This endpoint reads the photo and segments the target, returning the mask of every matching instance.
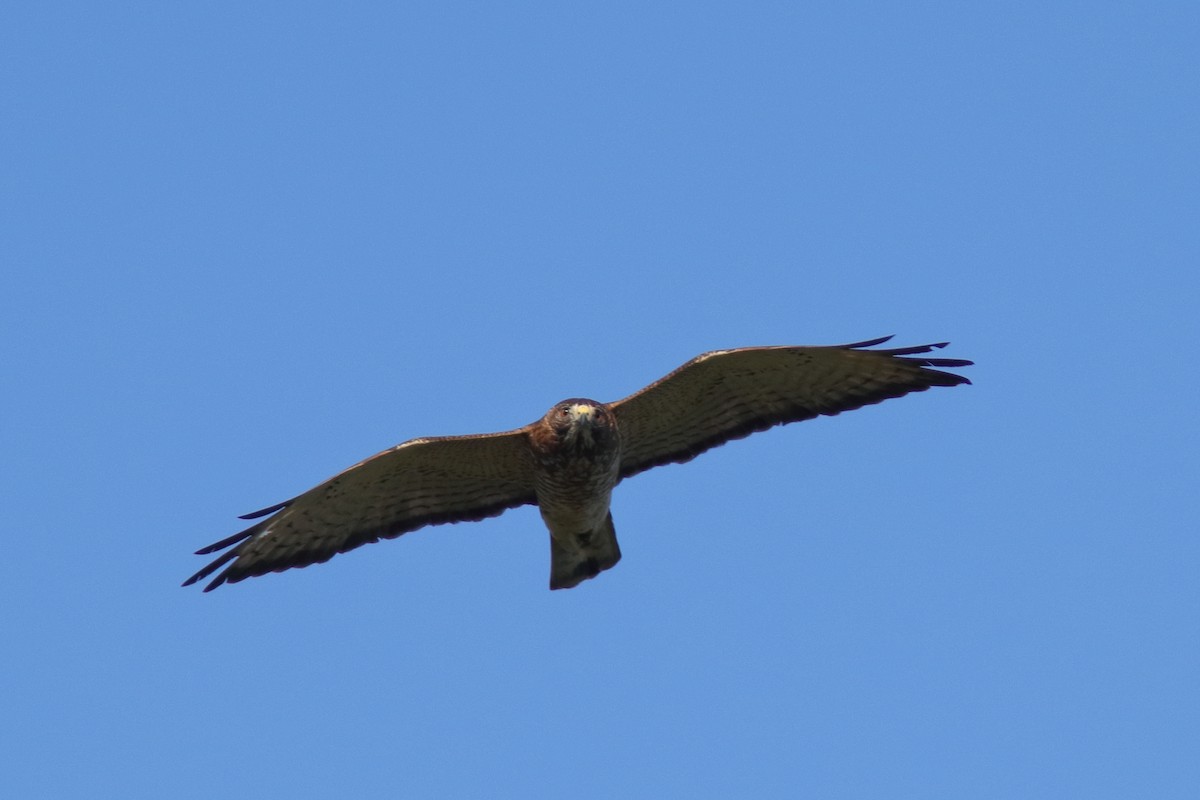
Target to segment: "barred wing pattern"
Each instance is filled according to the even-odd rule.
[[[373,456],[291,500],[242,517],[247,520],[272,515],[237,534],[200,550],[196,554],[209,554],[236,545],[187,580],[185,586],[204,579],[224,565],[230,563],[205,589],[276,571],[323,562],[338,554],[384,538],[393,538],[426,525],[478,520],[497,515],[507,509],[536,502],[526,428],[495,434],[414,439]]]
[[[947,344],[941,343],[893,349],[868,350],[889,340],[891,336],[847,345],[751,347],[705,353],[688,362],[655,383],[611,405],[622,436],[621,478],[626,478],[659,465],[685,462],[715,446],[778,425],[839,413],[933,387],[971,383],[966,377],[930,368],[971,366],[971,360],[921,357]]]

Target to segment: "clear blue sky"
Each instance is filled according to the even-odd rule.
[[[1200,576],[1196,351],[1200,252],[1200,7],[1193,3],[166,4],[9,3],[0,14],[0,312],[3,632],[0,796],[11,797],[460,797],[1185,798],[1200,787]],[[704,350],[745,345],[840,343],[894,333],[900,345],[949,339],[975,383],[761,434],[619,486],[613,508],[625,560],[574,591],[548,591],[548,536],[532,507],[481,523],[427,529],[303,569],[202,593],[178,584],[205,562],[191,551],[240,529],[235,516],[294,495],[366,456],[409,437],[512,429],[568,395],[617,400]]]

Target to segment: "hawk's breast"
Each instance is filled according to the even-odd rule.
[[[556,537],[591,532],[604,523],[610,506],[611,493],[619,478],[621,440],[611,415],[602,404],[584,400],[569,400],[555,406],[531,433],[531,444],[535,462],[535,489],[541,514],[547,526]]]
[[[616,447],[605,451],[598,452],[592,457],[576,457],[539,471],[536,477],[535,486],[541,515],[552,534],[574,534],[591,532],[604,522],[609,510],[612,491],[618,480],[619,452]]]

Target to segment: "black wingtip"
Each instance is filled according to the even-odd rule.
[[[879,345],[891,340],[895,334],[873,339],[840,346],[844,349],[858,349],[871,347]]]
[[[226,538],[195,551],[195,555],[209,555],[225,549],[252,537],[265,523],[260,522]],[[235,548],[223,554],[184,582],[183,587],[190,586],[205,578],[237,556],[241,548]],[[240,517],[244,519],[251,519],[267,515],[279,510],[291,504],[293,500],[289,500],[274,506]],[[204,588],[205,592],[209,592],[229,579],[222,574]]]
[[[945,341],[907,347],[872,350],[868,352],[891,358],[896,358],[909,364],[924,368],[959,368],[973,366],[975,362],[965,359],[934,357],[920,357],[926,354],[946,347],[951,343]],[[931,386],[971,385],[971,381],[964,376],[953,373],[942,372],[937,369],[922,369]],[[872,344],[888,340],[887,339],[873,340]]]
[[[928,381],[929,386],[950,387],[960,385],[971,385],[971,381],[966,377],[957,373],[946,372],[926,368],[932,366],[961,366],[957,364],[945,364],[939,363],[933,364],[917,359],[910,360],[925,368],[920,371]]]
[[[290,499],[266,508],[243,515],[240,515],[239,518],[245,520],[253,520],[276,512],[284,508],[294,501]]]
[[[242,540],[250,537],[257,528],[257,526],[253,526],[229,537],[195,551],[195,555],[207,555],[224,549]]]
[[[181,586],[190,586],[212,574],[239,555],[241,547],[236,547],[222,554],[186,580]],[[256,528],[252,528],[201,550],[197,554],[206,554],[249,537]],[[227,576],[222,572],[204,591],[210,590],[226,580]]]
[[[954,373],[943,373],[939,372],[938,374],[945,375],[951,375],[955,378],[954,382],[946,385],[971,385],[971,381],[967,377]]]
[[[219,577],[212,581],[202,589],[202,593],[208,593],[227,581],[224,577]],[[182,583],[180,587],[188,587],[197,583],[202,577],[198,574],[191,577]]]
[[[901,356],[928,353],[936,349],[940,349],[949,345],[948,341],[928,344],[918,345],[899,348],[891,348],[883,350],[873,351],[874,352],[890,356]]]

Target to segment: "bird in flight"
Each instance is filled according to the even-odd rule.
[[[299,496],[242,517],[256,524],[196,552],[202,556],[230,548],[182,584],[192,585],[224,567],[204,590],[273,572],[325,562],[336,554],[431,525],[484,519],[522,505],[537,505],[551,538],[550,589],[568,589],[614,566],[621,557],[610,510],[611,494],[618,482],[658,465],[685,462],[715,446],[778,425],[831,415],[934,387],[971,383],[966,377],[936,369],[966,367],[973,361],[925,356],[948,343],[872,350],[890,337],[844,345],[749,347],[704,353],[634,394],[610,404],[576,397],[556,404],[539,420],[518,429],[497,433],[412,439],[366,459]]]

